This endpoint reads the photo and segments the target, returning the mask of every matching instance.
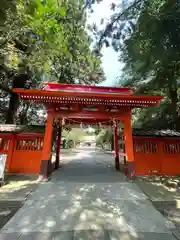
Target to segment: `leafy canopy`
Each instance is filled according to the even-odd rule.
[[[156,94],[164,95],[165,99],[159,108],[150,108],[134,111],[134,121],[137,126],[143,126],[165,128],[179,128],[179,91],[180,59],[180,14],[180,2],[173,0],[154,0],[150,1],[146,0],[134,0],[130,1],[123,1],[118,5],[113,5],[112,8],[114,12],[109,21],[105,26],[103,31],[97,32],[99,37],[97,46],[101,48],[104,43],[107,47],[112,46],[115,50],[119,52],[121,62],[126,64],[120,77],[120,84],[123,85],[133,87],[136,93],[141,94],[158,95]]]
[[[48,0],[44,1],[40,0],[23,1],[21,0],[15,1],[7,1],[12,4],[5,5],[2,10],[4,14],[0,20],[0,80],[0,89],[6,92],[5,96],[11,96],[5,105],[3,100],[1,104],[7,108],[2,107],[2,116],[8,111],[8,122],[12,124],[12,119],[17,111],[18,101],[14,98],[12,99],[11,87],[33,88],[41,87],[43,80],[64,83],[76,83],[74,82],[93,84],[104,80],[104,74],[101,65],[101,61],[100,57],[96,56],[90,47],[91,40],[86,31],[86,7],[83,0],[78,1],[68,0]],[[25,106],[29,113],[33,106],[29,109]]]

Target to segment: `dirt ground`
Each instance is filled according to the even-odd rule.
[[[25,175],[21,174],[17,175],[13,174],[11,175],[7,175],[5,178],[5,184],[1,187],[0,188],[0,200],[6,199],[13,200],[24,200],[32,190],[36,187],[37,183],[37,175]]]
[[[138,177],[135,181],[137,185],[138,185],[149,198],[149,199],[152,203],[157,209],[159,211],[170,221],[175,225],[177,229],[174,234],[179,240],[180,238],[180,176],[146,176],[144,177]]]
[[[180,176],[141,176],[143,177],[138,177],[136,180],[136,182],[143,190],[148,196],[148,197],[154,201],[157,200],[180,200]]]

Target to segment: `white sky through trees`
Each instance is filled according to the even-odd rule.
[[[101,84],[101,85],[108,86],[115,85],[117,82],[117,78],[120,74],[120,72],[122,65],[119,61],[118,63],[118,55],[120,54],[116,53],[110,46],[109,48],[103,47],[102,52],[103,55],[102,60],[102,66],[106,76],[107,80],[102,83]],[[95,23],[99,29],[100,28],[102,27],[100,23],[102,18],[106,20],[105,21],[110,18],[110,16],[113,12],[114,11],[110,10],[110,4],[113,2],[117,4],[120,3],[120,0],[103,0],[102,2],[98,4],[96,3],[93,8],[94,10],[94,12],[89,15],[88,22],[90,24]]]

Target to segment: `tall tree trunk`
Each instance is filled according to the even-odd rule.
[[[19,98],[17,94],[16,93],[12,93],[10,97],[8,110],[6,118],[6,124],[13,124],[14,122],[14,117],[19,105]]]
[[[179,120],[177,108],[178,98],[177,89],[174,89],[170,88],[169,91],[169,96],[171,103],[171,109],[172,119],[174,123],[174,127],[177,128],[179,128],[180,124],[179,125]]]
[[[8,111],[6,117],[6,124],[14,124],[14,118],[16,114],[17,110],[19,106],[19,98],[17,94],[13,92],[12,91],[9,102],[9,106]],[[20,74],[14,77],[13,81],[12,88],[25,88],[25,86],[29,78],[29,76],[28,75],[23,73],[24,74]]]
[[[27,113],[28,110],[30,105],[27,103],[25,104],[24,104],[23,108],[20,114],[19,115],[19,121],[21,125],[25,125],[28,124]]]

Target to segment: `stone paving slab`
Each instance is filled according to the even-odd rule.
[[[174,237],[179,240],[180,238],[180,230],[177,229],[172,231]]]
[[[18,210],[22,207],[23,203],[18,201],[8,201],[8,204],[7,201],[1,201],[0,204],[0,229],[11,219]]]
[[[40,233],[25,233],[21,235],[18,239],[19,240],[74,240],[74,232],[72,231],[57,231],[59,232],[44,233],[38,232]]]
[[[21,233],[15,232],[11,233],[1,233],[0,236],[0,240],[18,240],[18,239],[21,235]]]
[[[101,229],[102,230],[93,230],[71,231],[61,231],[45,233],[40,232],[36,232],[22,233],[24,234],[18,233],[9,233],[5,235],[0,235],[0,240],[93,240],[145,240],[177,240],[171,234],[163,233],[151,233],[147,232],[143,233],[139,232],[131,232],[133,233],[126,232],[122,232],[118,231]]]
[[[142,233],[142,232],[123,233],[118,231],[110,231],[108,232],[109,236],[109,240],[175,240],[175,238],[171,235],[173,234],[162,233],[158,233],[150,232],[152,233],[146,232]]]
[[[168,239],[171,240],[171,233],[175,226],[169,223],[154,207],[138,187],[133,183],[126,182],[124,175],[114,170],[114,164],[108,155],[92,151],[86,152],[81,153],[77,152],[78,158],[67,160],[71,163],[66,163],[64,167],[55,172],[52,177],[50,182],[40,184],[34,193],[28,199],[24,205],[6,225],[2,228],[0,237],[15,233],[21,235],[19,239],[23,238],[28,239],[35,239],[33,235],[41,232],[43,236],[48,235],[49,239],[59,239],[58,234],[64,234],[63,239],[73,239],[68,234],[73,232],[73,237],[85,239],[94,234],[100,235],[89,239],[101,239],[107,235],[103,235],[105,230],[108,235],[109,239],[135,240],[136,239],[159,239],[157,236],[163,236],[164,240]]]
[[[114,176],[110,175],[111,174],[107,172],[107,174],[105,175],[102,174],[97,172],[97,173],[88,172],[87,175],[84,170],[85,169],[82,169],[82,173],[79,175],[77,175],[73,174],[67,177],[63,172],[63,175],[59,178],[55,176],[53,176],[51,182],[55,183],[58,179],[59,179],[59,182],[64,176],[64,179],[67,178],[66,181],[66,183],[70,182],[83,183],[99,183],[97,182],[104,183],[102,182],[111,184],[109,183],[121,182],[121,179],[119,175],[114,170]],[[127,177],[123,176],[123,182],[126,182],[126,178]],[[98,175],[98,177],[96,180],[96,176],[94,177],[93,175]],[[109,175],[108,179],[107,176],[107,175]],[[64,171],[64,169],[61,170]]]
[[[106,201],[99,198],[95,200],[82,200],[70,201],[64,200],[28,201],[8,223],[4,226],[3,231],[6,232],[12,232],[16,231],[21,232],[27,231],[34,232],[41,231],[43,232],[63,230],[74,230],[97,229],[105,228],[106,229],[118,229],[121,231],[132,231],[134,230],[142,232],[164,232],[169,233],[169,229],[174,228],[174,226],[167,221],[158,211],[155,211],[153,206],[149,203],[141,202],[137,201],[135,202],[127,200],[115,201]]]
[[[74,182],[79,183],[77,182],[90,183],[99,183],[97,182],[106,183],[113,183],[117,182],[117,183],[121,182],[126,182],[126,177],[115,170],[114,165],[113,163],[112,165],[112,161],[107,162],[107,165],[104,159],[100,159],[100,163],[96,160],[97,162],[93,159],[94,166],[92,166],[92,162],[91,164],[92,159],[86,159],[85,158],[84,163],[82,159],[80,163],[65,163],[61,168],[61,174],[58,174],[58,172],[54,172],[54,173],[51,180],[52,183],[56,183],[60,181],[63,181],[67,183],[70,182]],[[98,154],[95,158],[99,158]]]
[[[109,240],[109,237],[108,230],[100,229],[102,230],[86,230],[74,231],[73,236],[73,240],[83,240],[85,239],[90,240],[94,239],[101,240]]]
[[[111,199],[122,200],[120,199],[133,200],[138,200],[142,201],[143,200],[147,200],[147,196],[143,193],[139,189],[136,184],[130,183],[112,183],[114,184],[103,183],[97,182],[99,183],[77,183],[69,182],[67,183],[63,182],[53,183],[49,182],[51,183],[42,184],[36,189],[35,193],[31,194],[31,196],[27,199],[30,200],[36,200],[40,201],[49,199],[66,200],[73,199],[71,200],[82,199],[90,199],[94,198]],[[56,189],[56,192],[54,192],[54,189]]]

